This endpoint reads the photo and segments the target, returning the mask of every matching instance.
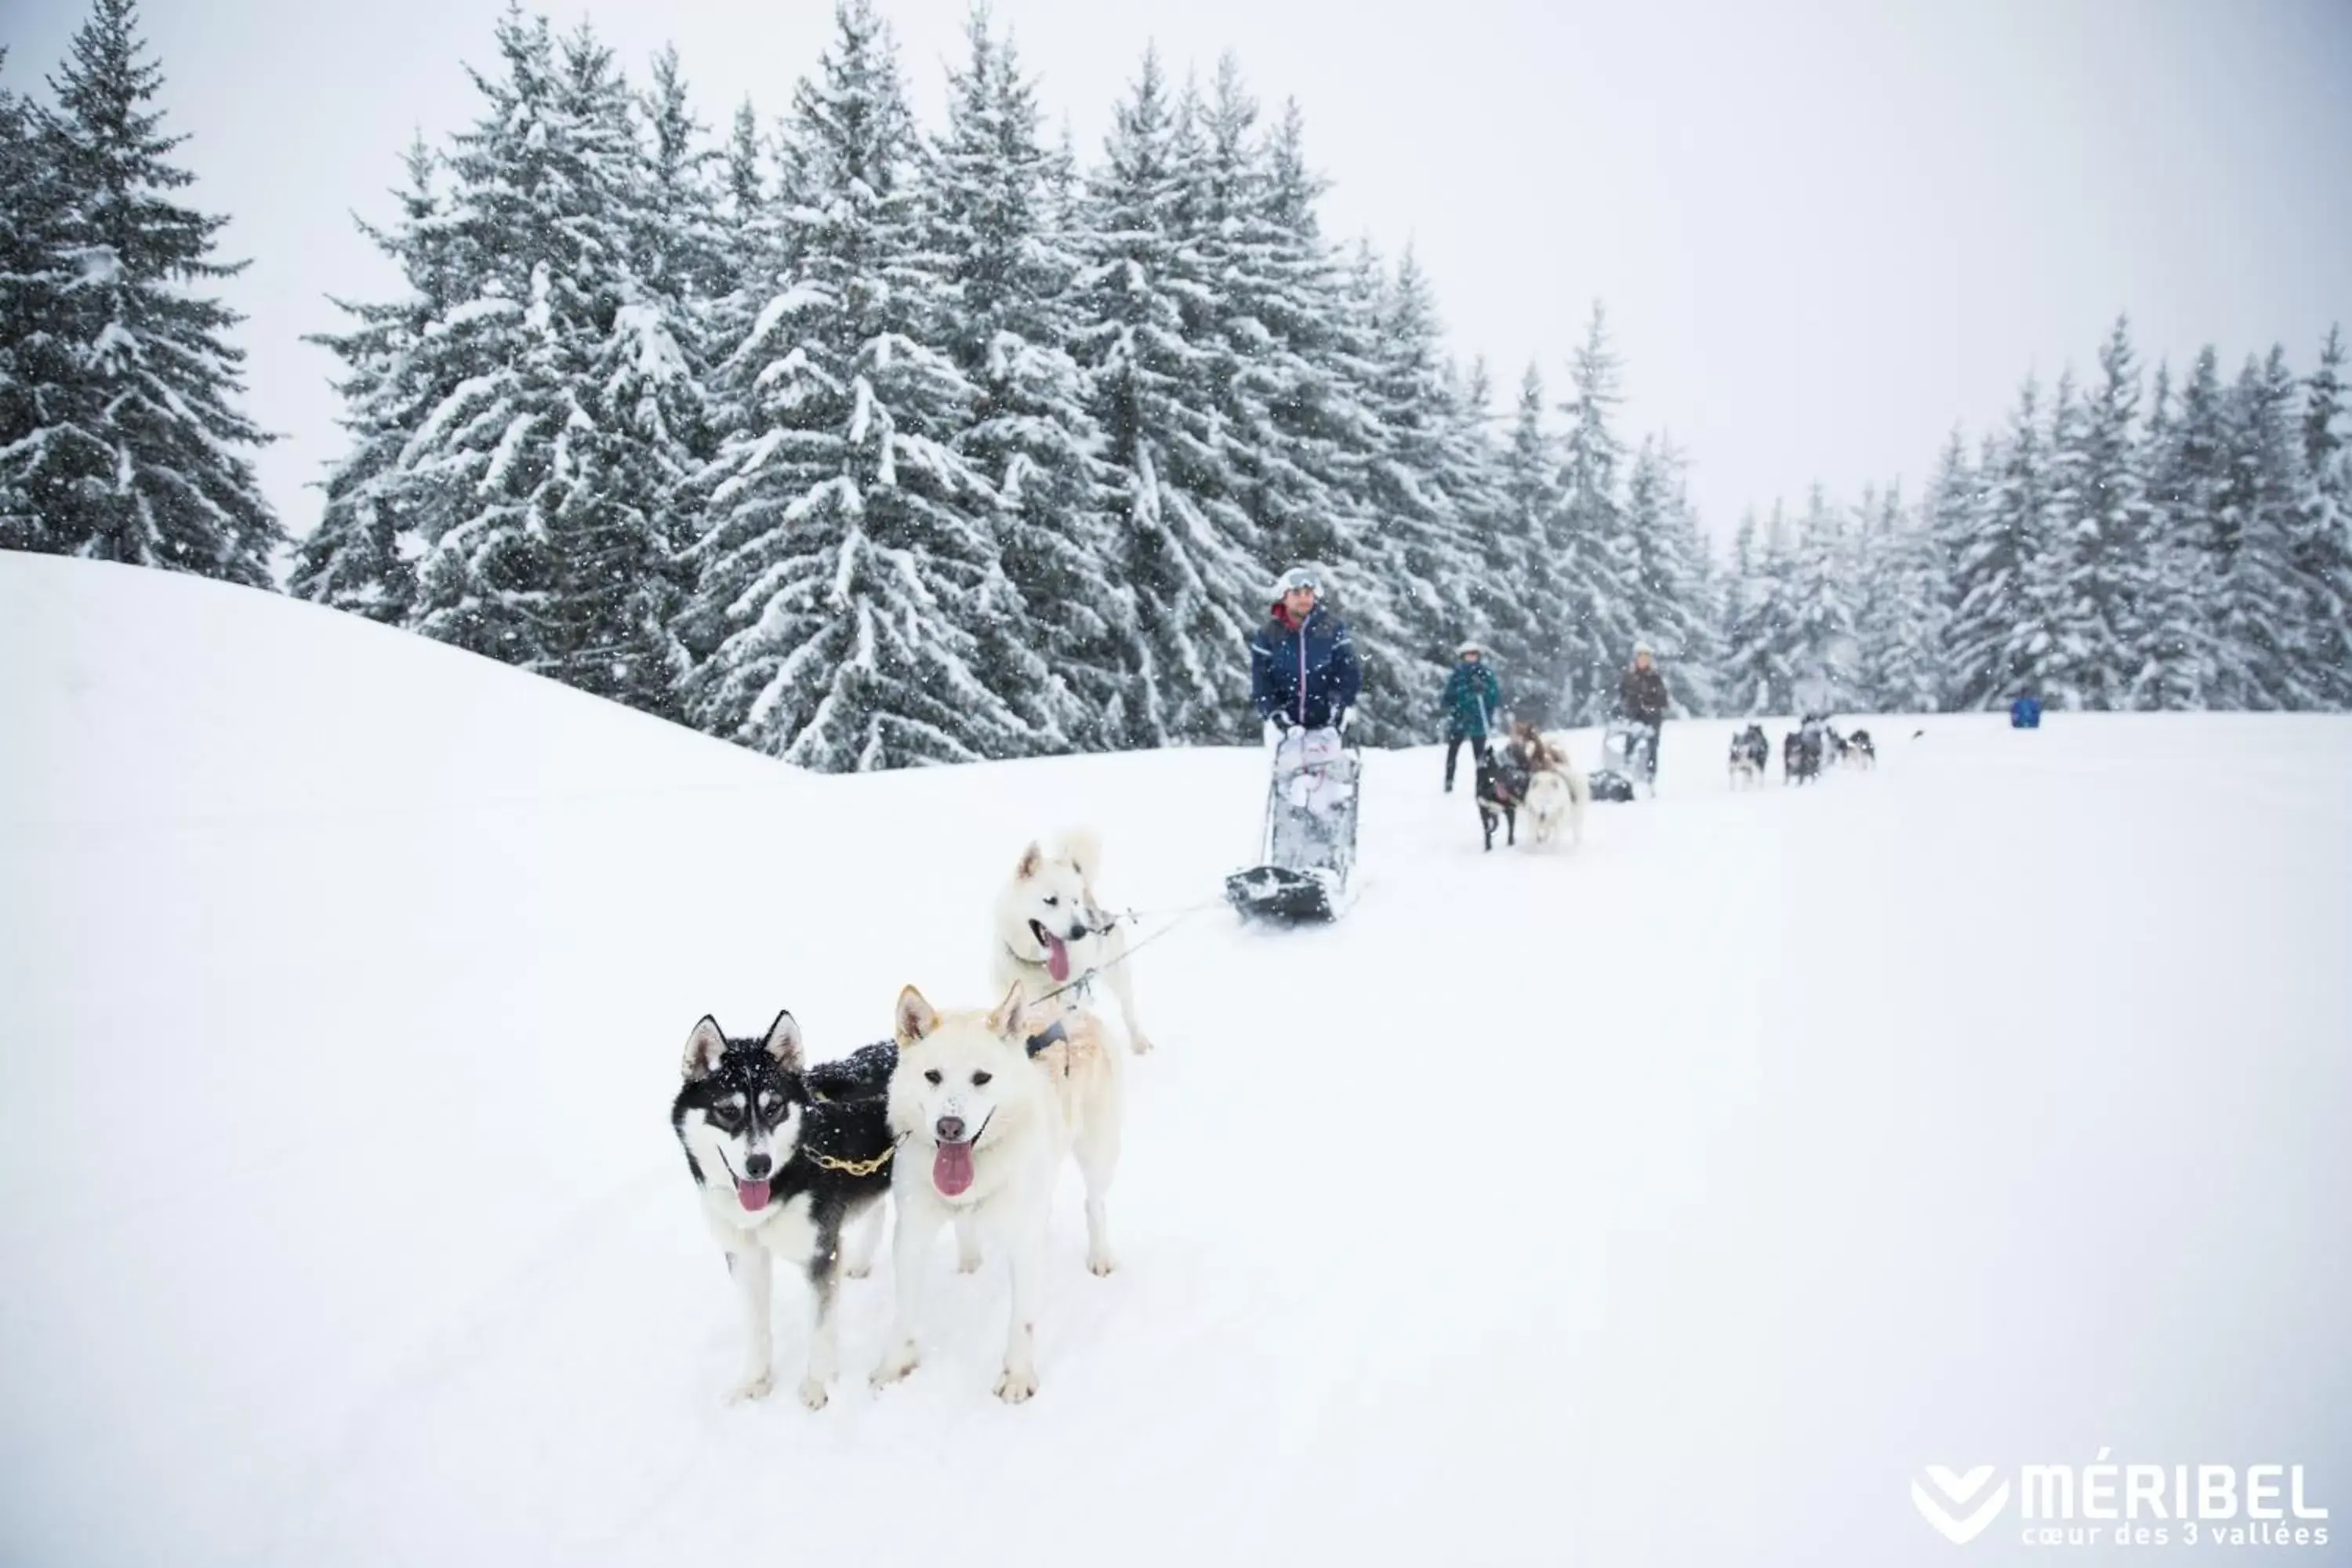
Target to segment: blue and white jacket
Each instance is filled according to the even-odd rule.
[[[1318,605],[1301,626],[1293,626],[1279,606],[1251,640],[1253,697],[1261,719],[1271,720],[1277,710],[1287,713],[1292,721],[1309,729],[1328,728],[1337,722],[1339,715],[1356,702],[1360,688],[1360,669],[1349,630],[1328,607]]]

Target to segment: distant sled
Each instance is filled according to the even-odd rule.
[[[1657,737],[1657,727],[1622,716],[1611,719],[1604,727],[1601,765],[1587,777],[1592,801],[1628,802],[1637,799],[1637,788],[1645,788],[1654,796]]]
[[[1258,865],[1226,877],[1225,898],[1244,918],[1289,922],[1331,921],[1349,906],[1356,850],[1361,764],[1360,746],[1332,730],[1286,731],[1276,749]]]

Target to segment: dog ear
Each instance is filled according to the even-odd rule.
[[[1025,847],[1016,868],[1016,877],[1024,880],[1034,877],[1042,864],[1044,857],[1041,845],[1034,840]]]
[[[1025,995],[1020,982],[1014,981],[1004,997],[988,1017],[988,1026],[992,1032],[1006,1038],[1018,1039],[1023,1037]]]
[[[799,1026],[788,1010],[780,1011],[766,1037],[765,1048],[788,1071],[799,1073],[803,1067],[803,1037]]]
[[[1098,872],[1101,854],[1099,836],[1091,828],[1076,828],[1065,831],[1060,845],[1064,855],[1079,874],[1082,883],[1090,885],[1092,878]]]
[[[895,1038],[902,1050],[913,1046],[936,1029],[940,1022],[939,1016],[916,987],[910,984],[903,988],[897,1004],[894,1025]]]
[[[684,1076],[689,1080],[698,1080],[708,1077],[717,1069],[726,1047],[725,1037],[714,1017],[706,1015],[695,1026],[686,1046],[683,1065]]]

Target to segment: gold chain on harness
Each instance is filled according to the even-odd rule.
[[[862,1161],[850,1161],[814,1151],[806,1152],[814,1162],[822,1167],[858,1176],[869,1175],[878,1171],[894,1157],[895,1144],[870,1159]]]

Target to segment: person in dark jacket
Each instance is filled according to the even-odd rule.
[[[1474,758],[1483,750],[1503,703],[1499,680],[1485,661],[1482,645],[1465,641],[1457,648],[1457,665],[1451,673],[1442,696],[1445,730],[1444,791],[1449,794],[1454,785],[1457,752],[1465,741],[1471,745]]]
[[[1619,709],[1622,715],[1651,728],[1646,772],[1654,783],[1656,774],[1658,747],[1664,723],[1671,703],[1664,676],[1655,667],[1652,651],[1646,645],[1636,647],[1633,662],[1620,679]]]
[[[1318,603],[1321,579],[1313,569],[1302,566],[1286,571],[1277,584],[1268,620],[1251,639],[1253,698],[1261,718],[1281,729],[1337,730],[1360,690],[1360,668],[1349,628],[1329,608]]]

